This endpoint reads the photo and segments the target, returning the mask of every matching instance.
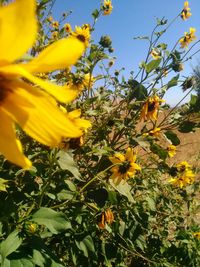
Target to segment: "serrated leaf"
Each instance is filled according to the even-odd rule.
[[[176,134],[177,133],[175,133],[171,131],[167,131],[164,133],[167,138],[172,142],[172,144],[176,146],[180,144],[180,140]]]
[[[58,155],[57,153],[58,158],[58,162],[61,168],[61,169],[66,170],[67,170],[73,174],[75,178],[80,180],[82,179],[80,179],[81,175],[75,162],[73,158],[73,154],[72,153],[68,151],[69,152],[63,151],[59,151]]]
[[[145,69],[147,73],[149,73],[156,69],[160,64],[161,60],[161,58],[159,59],[154,60],[150,61],[147,65],[146,63]]]
[[[70,222],[66,220],[66,218],[64,214],[60,212],[57,212],[49,208],[43,207],[33,214],[32,219],[32,220],[40,225],[44,225],[48,228],[51,233],[56,234],[60,233],[65,230],[71,228],[71,224]]]
[[[111,186],[115,189],[121,194],[127,197],[130,202],[134,202],[133,195],[132,197],[131,190],[131,186],[126,182],[122,181],[117,185],[114,183],[112,179],[109,179],[109,182]]]
[[[11,233],[5,240],[1,242],[0,247],[0,252],[2,259],[2,263],[6,257],[18,249],[18,248],[21,244],[22,243],[22,239],[18,236],[19,232],[17,231],[15,231]]]

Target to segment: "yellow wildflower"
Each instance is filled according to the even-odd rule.
[[[52,22],[53,20],[52,16],[49,16],[47,19],[48,22]]]
[[[200,239],[200,232],[194,232],[193,235],[195,238]]]
[[[112,11],[113,8],[111,0],[104,0],[103,9],[103,15],[110,15]]]
[[[59,22],[57,21],[53,21],[52,23],[52,27],[57,29],[59,26]]]
[[[168,181],[174,185],[179,187],[182,188],[185,186],[194,182],[194,178],[195,176],[191,169],[191,166],[185,161],[176,165],[177,173],[176,177],[174,178],[172,178]]]
[[[151,53],[150,53],[154,60],[155,59],[156,60],[161,58],[161,52],[156,49],[152,49]]]
[[[95,78],[89,73],[85,74],[85,75],[83,79],[83,84],[85,88],[90,89],[93,85],[95,81]]]
[[[113,179],[116,184],[119,184],[122,180],[125,181],[134,176],[136,172],[141,170],[141,167],[137,164],[135,163],[136,159],[136,155],[133,150],[129,147],[127,150],[125,155],[118,153],[111,157],[109,157],[109,159],[113,164],[117,164],[117,165],[111,168],[111,172],[113,173],[110,178]]]
[[[68,23],[67,22],[64,26],[64,28],[67,33],[71,33],[72,29],[71,30],[71,25]]]
[[[196,39],[196,38],[195,34],[196,30],[195,28],[190,28],[190,32],[185,32],[185,34],[184,32],[185,36],[181,38],[179,42],[182,49],[183,48],[187,48],[190,43]]]
[[[106,210],[106,211],[102,213],[101,222],[100,221],[98,225],[100,229],[104,229],[106,225],[106,223],[108,224],[112,224],[114,220],[114,216],[112,211],[109,209]]]
[[[159,106],[160,108],[160,103],[165,102],[162,98],[161,100],[156,94],[155,96],[149,97],[144,104],[142,108],[141,115],[141,120],[149,120],[149,119],[153,120],[157,120],[158,112]]]
[[[88,24],[84,24],[82,27],[78,26],[75,27],[75,31],[70,33],[72,34],[71,35],[74,37],[75,37],[83,43],[84,43],[86,48],[87,47],[89,46],[90,32],[90,27],[88,27]]]
[[[53,39],[56,39],[58,36],[58,31],[53,31],[51,35],[52,40]]]
[[[40,78],[32,74],[43,73],[69,67],[75,64],[85,50],[88,40],[84,38],[73,36],[55,42],[42,51],[36,58],[27,63],[14,63],[26,53],[33,44],[36,38],[37,31],[36,8],[36,0],[17,0],[9,4],[0,8],[1,33],[0,52],[1,50],[0,61],[0,74],[1,78],[0,103],[0,152],[10,161],[24,168],[30,168],[31,164],[30,160],[24,156],[21,143],[16,137],[15,130],[15,123],[21,126],[24,131],[33,138],[45,145],[53,147],[57,146],[63,138],[74,138],[82,135],[82,131],[79,126],[77,121],[75,122],[63,114],[57,106],[56,100],[65,103],[71,101],[77,96],[77,92],[65,86],[56,85]],[[31,86],[30,82],[36,86]]]
[[[171,145],[168,146],[167,149],[169,157],[174,157],[176,153],[176,146],[175,146],[171,144]]]
[[[183,20],[186,20],[192,15],[190,11],[191,9],[190,10],[188,1],[185,1],[184,3],[184,7],[182,11],[181,10],[181,15],[180,15]]]
[[[154,129],[149,131],[148,133],[144,133],[143,136],[148,136],[159,137],[161,129],[162,128],[156,128],[158,127],[154,128]]]

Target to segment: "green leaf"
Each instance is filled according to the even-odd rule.
[[[0,178],[0,191],[5,191],[6,192],[7,191],[6,188],[9,187],[7,184],[9,181],[2,178]]]
[[[18,237],[18,231],[13,231],[5,240],[1,242],[0,247],[0,252],[2,259],[2,263],[6,257],[18,249],[18,248],[21,244],[22,243],[22,239]]]
[[[91,236],[89,235],[85,237],[82,241],[86,246],[88,249],[89,250],[93,252],[95,252],[95,250],[93,240]]]
[[[190,99],[189,105],[190,104],[192,106],[193,106],[197,103],[198,97],[199,96],[191,94]]]
[[[145,99],[147,96],[147,89],[141,84],[135,80],[131,79],[129,79],[128,82],[128,84],[130,87],[128,98],[129,100],[130,101],[134,99],[141,101]]]
[[[145,68],[147,73],[149,73],[156,69],[160,64],[161,60],[161,58],[159,59],[153,60],[148,63]]]
[[[112,179],[109,179],[109,182],[111,186],[115,189],[122,195],[126,196],[130,202],[134,202],[133,195],[132,197],[131,190],[131,186],[126,182],[122,181],[117,185],[114,183]]]
[[[99,10],[97,9],[95,9],[92,13],[93,18],[96,20],[98,18],[99,14]]]
[[[63,151],[59,151],[58,155],[57,153],[58,158],[58,162],[60,166],[61,169],[66,170],[67,170],[73,174],[75,178],[80,180],[82,179],[80,179],[81,175],[73,158],[73,154],[72,153],[68,151],[69,152]]]
[[[168,88],[173,87],[177,85],[178,84],[179,74],[175,76],[167,83],[167,89],[170,89]]]
[[[78,249],[82,251],[85,257],[88,257],[88,251],[86,246],[83,241],[77,242],[79,241],[75,241],[76,245],[77,245]]]
[[[51,233],[56,234],[61,233],[61,232],[71,228],[71,224],[70,222],[66,220],[66,218],[64,214],[60,212],[57,212],[49,208],[43,207],[33,214],[32,219],[32,220],[40,225],[44,225],[48,228]]]
[[[167,138],[172,142],[172,144],[176,146],[180,144],[180,140],[176,134],[177,133],[175,133],[171,131],[167,131],[164,133]]]
[[[157,144],[151,144],[150,149],[153,153],[158,155],[160,159],[165,160],[167,158],[168,154],[168,152],[162,148],[162,147]]]
[[[60,191],[57,195],[58,200],[61,201],[69,200],[73,199],[74,195],[75,194],[71,191],[67,190],[65,190],[64,189]]]
[[[187,133],[194,131],[194,129],[196,125],[196,123],[191,121],[183,121],[185,122],[181,123],[181,125],[180,125],[178,130],[179,130],[180,132]]]
[[[146,200],[148,204],[150,210],[155,211],[156,211],[156,207],[154,199],[148,196],[147,198],[146,196]]]

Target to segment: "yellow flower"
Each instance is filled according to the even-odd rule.
[[[179,187],[182,188],[185,186],[194,182],[194,178],[195,176],[191,169],[191,166],[185,161],[182,162],[176,165],[177,171],[177,176],[174,178],[172,178],[168,181],[174,185]]]
[[[58,36],[58,31],[53,31],[51,35],[52,40],[53,39],[56,39]]]
[[[68,23],[67,22],[64,26],[64,28],[67,33],[71,33],[72,29],[71,30],[71,25]]]
[[[200,232],[194,232],[193,235],[195,238],[200,239]]]
[[[59,26],[59,22],[57,21],[53,21],[52,23],[52,27],[57,29]]]
[[[190,11],[191,9],[190,10],[188,1],[185,1],[184,3],[184,7],[182,11],[181,10],[181,15],[180,15],[183,20],[186,20],[192,15]]]
[[[174,157],[176,153],[176,146],[172,145],[169,145],[167,148],[168,153],[169,157]]]
[[[112,3],[110,0],[104,0],[103,9],[103,15],[110,15],[112,11],[113,8]]]
[[[141,115],[141,120],[149,120],[149,119],[153,120],[157,120],[158,112],[159,106],[160,108],[160,103],[165,102],[164,100],[159,98],[159,97],[155,95],[156,96],[149,97],[144,104],[142,108]]]
[[[190,28],[190,32],[189,33],[187,32],[183,33],[185,34],[185,36],[181,38],[179,42],[182,49],[183,48],[187,48],[190,43],[196,39],[196,38],[195,34],[196,30],[195,28]]]
[[[114,220],[114,216],[112,211],[109,209],[106,210],[106,211],[102,213],[101,222],[100,221],[98,225],[100,229],[104,229],[105,227],[106,222],[108,224],[112,224]]]
[[[80,26],[75,26],[75,31],[70,33],[72,34],[71,35],[74,37],[75,37],[83,43],[84,43],[86,48],[89,46],[90,32],[90,26],[89,28],[88,24],[84,24],[81,28]]]
[[[73,36],[55,42],[42,51],[36,58],[27,63],[14,63],[26,53],[33,44],[36,38],[37,31],[36,8],[36,0],[17,0],[9,4],[0,8],[1,34],[0,49],[1,53],[0,58],[0,82],[1,84],[0,89],[0,151],[8,160],[24,168],[30,168],[31,164],[30,160],[24,156],[21,143],[16,137],[15,130],[15,123],[21,126],[24,131],[33,138],[45,145],[53,147],[57,146],[63,138],[74,138],[82,135],[82,131],[77,123],[66,117],[57,106],[56,100],[66,103],[71,101],[76,97],[78,92],[65,86],[60,86],[41,79],[34,74],[47,72],[65,68],[75,64],[84,52],[88,41],[84,38]],[[35,84],[33,87],[30,83]]]
[[[95,79],[90,73],[89,73],[85,74],[85,75],[83,79],[83,84],[85,88],[90,89],[92,89],[90,88],[94,85]]]
[[[144,133],[143,136],[148,136],[159,137],[161,129],[156,127],[157,128],[155,128],[147,133]]]
[[[113,164],[117,164],[117,165],[111,168],[111,172],[113,173],[110,178],[117,184],[119,184],[122,180],[125,181],[134,176],[136,172],[141,170],[141,167],[137,164],[135,163],[136,159],[136,155],[133,150],[134,149],[128,148],[125,155],[124,155],[120,153],[115,154],[113,157],[109,157],[109,159]]]
[[[161,52],[156,49],[152,49],[151,53],[150,53],[154,60],[155,59],[156,60],[161,58]]]

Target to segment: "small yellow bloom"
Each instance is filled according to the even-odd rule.
[[[148,136],[159,137],[161,129],[162,128],[156,128],[158,127],[155,128],[152,130],[148,132],[143,134],[143,136]]]
[[[125,155],[118,153],[111,157],[109,157],[109,160],[114,164],[116,164],[117,165],[111,168],[111,172],[113,173],[110,178],[117,184],[118,184],[123,180],[124,182],[135,175],[137,171],[141,171],[141,167],[137,164],[135,163],[136,159],[136,155],[133,150],[134,149],[128,148]]]
[[[56,29],[59,27],[59,22],[57,21],[53,21],[52,23],[52,27]]]
[[[142,108],[141,115],[141,120],[148,120],[150,119],[155,121],[157,120],[158,112],[160,105],[160,103],[165,102],[162,98],[161,100],[156,94],[155,96],[149,97],[144,104]]]
[[[174,185],[179,187],[182,188],[185,186],[194,182],[195,174],[192,172],[191,167],[186,161],[184,161],[176,165],[177,171],[177,176],[174,178],[172,178],[168,181]]]
[[[100,221],[98,225],[100,229],[104,229],[106,225],[106,223],[108,224],[112,224],[114,220],[114,216],[112,211],[109,209],[106,210],[106,211],[102,213],[101,222]]]
[[[57,39],[58,35],[58,31],[53,31],[51,35],[52,40],[53,39]]]
[[[64,26],[64,28],[67,33],[71,33],[72,29],[71,30],[71,25],[68,23],[67,22]]]
[[[94,84],[95,80],[95,78],[89,73],[85,74],[85,75],[83,79],[83,84],[85,88],[90,89],[91,89]]]
[[[82,27],[78,26],[75,27],[75,31],[70,33],[72,34],[71,35],[75,37],[83,43],[84,43],[85,47],[88,47],[89,46],[90,34],[90,27],[88,27],[88,24],[84,24]]]
[[[110,15],[112,11],[113,8],[111,0],[104,0],[104,3],[102,9],[103,7],[103,15]]]
[[[176,146],[172,145],[169,145],[167,148],[168,153],[169,157],[174,157],[176,153]]]
[[[190,28],[190,32],[185,32],[185,34],[184,32],[185,36],[181,38],[179,42],[182,49],[183,48],[187,48],[190,43],[196,39],[196,38],[195,34],[196,30],[195,28]]]
[[[194,232],[193,235],[195,238],[200,239],[200,232]]]
[[[183,20],[186,20],[192,15],[190,11],[191,9],[190,10],[188,1],[185,1],[183,10],[181,11],[181,15],[180,15]]]
[[[156,60],[161,58],[161,52],[160,51],[156,49],[152,49],[151,53],[150,53],[154,60],[155,59]]]
[[[83,135],[82,126],[79,125],[79,121],[66,117],[58,107],[56,100],[65,103],[74,100],[78,93],[67,86],[56,85],[52,83],[37,77],[37,73],[45,73],[61,69],[67,68],[75,64],[85,51],[86,47],[85,42],[85,37],[77,36],[70,36],[55,42],[46,48],[36,57],[27,63],[16,63],[30,48],[34,44],[37,33],[36,6],[36,0],[17,0],[5,6],[0,7],[1,34],[0,49],[1,53],[0,58],[0,89],[0,152],[10,161],[24,168],[30,168],[31,164],[30,160],[24,156],[20,140],[16,138],[15,129],[15,124],[18,124],[26,133],[39,142],[45,145],[52,147],[58,146],[63,138],[75,138]],[[34,84],[33,87],[30,83]]]
[[[53,20],[52,16],[49,16],[47,19],[48,22],[52,22]]]

